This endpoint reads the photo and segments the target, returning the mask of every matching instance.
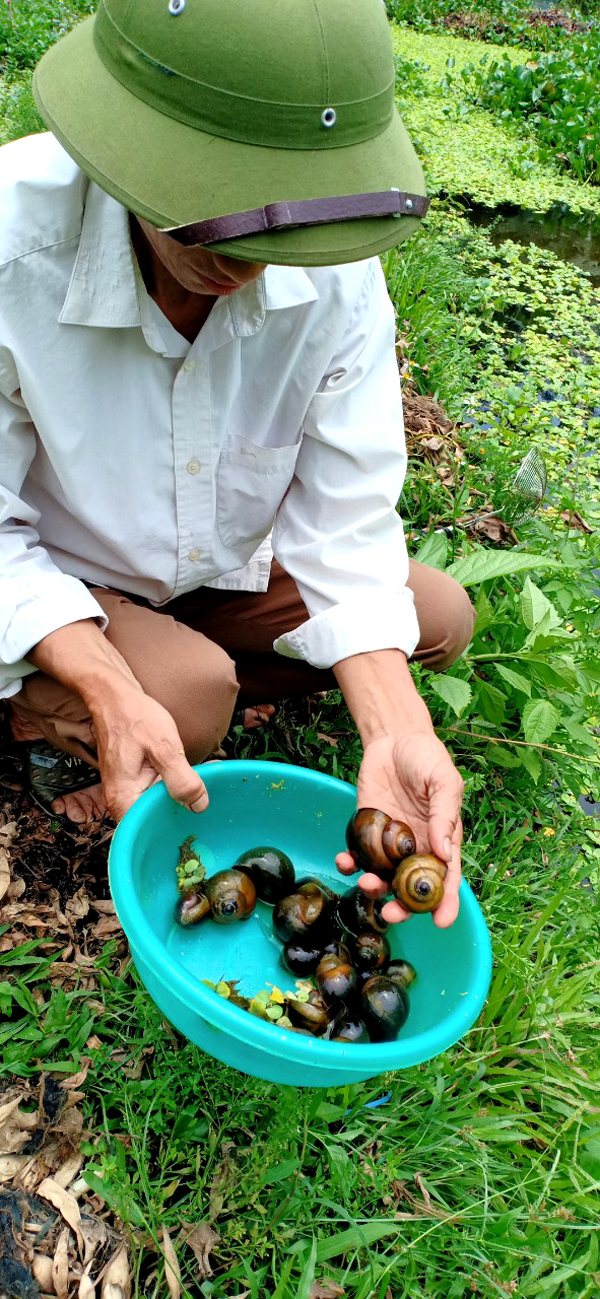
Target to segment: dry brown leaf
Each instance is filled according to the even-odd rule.
[[[101,914],[116,915],[114,903],[111,900],[91,899],[91,904],[94,910]]]
[[[165,1277],[167,1285],[169,1291],[170,1299],[180,1299],[181,1293],[181,1275],[176,1253],[167,1228],[163,1225],[162,1232],[163,1244],[165,1259]]]
[[[0,826],[0,846],[3,848],[8,848],[17,834],[17,821],[11,821]]]
[[[95,1299],[96,1292],[93,1284],[87,1272],[84,1272],[80,1279],[77,1299]]]
[[[102,915],[97,923],[93,927],[91,931],[92,935],[97,938],[102,938],[121,930],[121,925],[116,915]]]
[[[68,1251],[69,1229],[65,1226],[60,1234],[52,1263],[52,1282],[54,1291],[58,1299],[68,1299],[68,1274],[69,1268]]]
[[[22,1171],[30,1161],[28,1156],[24,1155],[0,1155],[0,1185],[9,1185],[18,1174]]]
[[[578,530],[585,533],[590,534],[594,531],[593,527],[587,523],[583,517],[576,511],[566,510],[560,513],[559,517],[566,523],[569,528]]]
[[[0,1155],[18,1154],[28,1141],[30,1132],[36,1129],[38,1122],[38,1117],[37,1113],[22,1112],[19,1108],[20,1103],[28,1093],[26,1087],[20,1091],[18,1095],[5,1102],[0,1108]]]
[[[43,1292],[48,1292],[52,1293],[54,1289],[53,1276],[53,1261],[51,1257],[34,1252],[31,1268],[34,1277]]]
[[[81,1229],[84,1240],[84,1254],[83,1258],[84,1268],[88,1268],[98,1250],[109,1241],[112,1233],[107,1225],[102,1219],[89,1217],[84,1215],[81,1221]],[[83,1183],[82,1190],[87,1190],[87,1184]]]
[[[0,902],[7,893],[11,882],[11,878],[8,854],[4,847],[0,847]]]
[[[26,889],[25,880],[20,877],[13,880],[8,889],[8,899],[15,900],[21,897],[24,893]]]
[[[220,1242],[220,1238],[207,1223],[192,1224],[183,1222],[182,1226],[184,1243],[188,1244],[195,1254],[200,1275],[204,1279],[213,1275],[209,1260],[209,1256],[216,1245]]]
[[[37,1194],[48,1201],[57,1209],[76,1235],[79,1253],[83,1258],[84,1250],[84,1243],[81,1231],[81,1217],[78,1203],[74,1196],[60,1185],[52,1178],[47,1177],[37,1188]]]
[[[112,1257],[106,1269],[102,1280],[101,1299],[130,1299],[131,1292],[129,1263],[126,1245],[122,1244]]]
[[[62,1089],[66,1091],[71,1091],[78,1088],[85,1081],[91,1062],[91,1057],[82,1057],[80,1071],[64,1080],[60,1084]]]
[[[336,1283],[327,1279],[314,1282],[310,1291],[309,1299],[338,1299],[346,1294],[345,1290]]]
[[[69,1187],[78,1173],[83,1163],[83,1155],[80,1153],[74,1153],[65,1161],[53,1175],[54,1181],[61,1187],[65,1189]]]
[[[65,907],[65,914],[70,924],[86,917],[90,909],[90,900],[85,888],[81,887],[67,901]]]

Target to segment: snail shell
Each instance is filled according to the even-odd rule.
[[[296,892],[279,900],[274,908],[273,917],[273,930],[280,941],[286,943],[293,939],[303,942],[307,939],[305,946],[317,945],[317,934],[321,933],[328,915],[330,904],[323,891],[317,886],[306,885],[301,892]]]
[[[367,931],[357,936],[352,946],[352,957],[353,963],[360,977],[369,977],[378,973],[383,972],[383,968],[390,957],[390,948],[389,943],[385,935],[372,931]]]
[[[357,885],[356,886],[340,897],[337,904],[337,915],[343,930],[354,937],[363,932],[368,931],[385,932],[389,924],[383,919],[381,914],[384,900],[368,898]]]
[[[234,867],[250,875],[256,888],[258,898],[271,905],[275,904],[280,898],[292,892],[295,886],[295,873],[292,861],[285,853],[276,848],[267,846],[255,848],[242,853]]]
[[[441,902],[444,894],[444,882],[447,872],[447,866],[442,860],[431,854],[415,854],[406,858],[396,870],[392,883],[392,889],[395,896],[406,909],[417,913],[433,911]]]
[[[219,872],[205,881],[205,890],[210,906],[212,918],[219,924],[227,924],[248,918],[255,906],[257,896],[255,886],[249,875],[235,868]]]
[[[416,971],[413,965],[409,962],[401,958],[397,958],[389,963],[385,969],[385,977],[388,978],[404,987],[408,987],[412,984],[416,977]]]
[[[210,914],[210,903],[204,890],[197,887],[193,887],[185,892],[177,901],[175,908],[175,920],[184,927],[189,927],[197,924]]]
[[[311,943],[308,935],[304,945],[294,937],[285,945],[281,954],[281,963],[289,972],[299,977],[304,978],[313,974],[323,954],[323,947]]]
[[[308,1000],[303,1002],[292,999],[287,1001],[286,1008],[288,1017],[294,1026],[308,1031],[312,1036],[320,1036],[324,1034],[328,1025],[328,1015],[327,1006],[320,991],[315,990],[309,994]]]
[[[413,833],[405,823],[394,819],[379,810],[371,808],[362,808],[349,821],[346,831],[347,846],[357,865],[380,876],[383,880],[391,880],[395,867],[407,856],[414,853],[416,849],[416,842]]]
[[[316,969],[315,976],[321,992],[326,1003],[330,1005],[351,1000],[355,993],[358,981],[357,973],[347,957],[339,956],[334,953],[326,953],[321,959]]]
[[[363,985],[361,1000],[361,1011],[372,1039],[377,1042],[393,1040],[405,1022],[408,1015],[409,1007],[408,995],[403,987],[384,976],[374,976]]]
[[[330,1024],[325,1035],[328,1040],[350,1043],[365,1044],[371,1040],[365,1024],[354,1010],[344,1007]]]

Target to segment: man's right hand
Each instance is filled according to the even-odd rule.
[[[187,761],[176,725],[169,713],[156,701],[136,687],[125,689],[95,705],[92,715],[105,800],[110,815],[118,822],[143,791],[162,778],[172,798],[195,812],[203,812],[208,805],[208,795],[203,781]]]

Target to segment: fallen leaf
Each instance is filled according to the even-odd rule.
[[[60,1234],[52,1263],[52,1282],[54,1291],[58,1299],[68,1299],[68,1273],[69,1269],[68,1248],[69,1230],[65,1226]]]
[[[81,1153],[76,1153],[71,1156],[54,1172],[53,1177],[56,1184],[64,1189],[68,1188],[78,1173],[83,1163],[83,1157]]]
[[[81,1217],[78,1203],[74,1196],[57,1183],[53,1178],[46,1178],[37,1189],[37,1194],[48,1201],[57,1209],[76,1235],[80,1256],[83,1257],[84,1251],[84,1243],[81,1231]]]
[[[81,887],[72,897],[67,900],[65,907],[65,914],[68,920],[71,924],[86,917],[90,908],[90,900],[84,887]]]
[[[579,513],[575,511],[565,510],[559,516],[567,525],[570,528],[576,529],[588,534],[593,533],[594,529],[585,521]]]
[[[21,1090],[17,1096],[12,1098],[0,1107],[0,1155],[18,1154],[29,1140],[29,1133],[36,1129],[38,1125],[38,1117],[37,1113],[20,1112],[19,1106],[24,1097],[28,1094],[26,1090]]]
[[[81,1068],[79,1072],[62,1081],[60,1085],[63,1090],[68,1091],[78,1088],[85,1081],[91,1062],[91,1057],[82,1057],[81,1064]]]
[[[0,845],[3,849],[9,847],[17,833],[17,821],[10,821],[3,825],[0,825]]]
[[[102,915],[97,923],[93,927],[91,931],[92,935],[97,938],[102,938],[119,931],[121,931],[122,927],[116,915]]]
[[[213,1273],[210,1265],[209,1256],[216,1245],[220,1242],[220,1238],[207,1223],[192,1224],[183,1222],[183,1240],[193,1251],[196,1257],[200,1276],[204,1279],[211,1277]]]
[[[87,1272],[84,1272],[80,1279],[77,1299],[95,1299],[96,1292],[93,1284]]]
[[[338,1299],[346,1293],[344,1289],[335,1282],[326,1279],[314,1282],[310,1291],[309,1299]]]
[[[25,1155],[10,1155],[0,1155],[0,1185],[9,1185],[17,1175],[29,1162],[29,1157]]]
[[[115,906],[112,900],[90,899],[92,908],[101,914],[116,915]]]
[[[125,1244],[122,1244],[112,1257],[103,1275],[101,1293],[101,1299],[130,1299],[131,1291],[128,1252]]]
[[[165,1277],[167,1285],[169,1291],[170,1299],[180,1299],[181,1293],[181,1276],[176,1253],[167,1228],[163,1225],[162,1232],[163,1244],[165,1259]]]
[[[11,879],[10,869],[8,855],[4,847],[0,847],[0,902],[8,891]]]
[[[25,893],[26,887],[25,880],[20,877],[14,880],[13,880],[8,889],[8,899],[15,900],[19,898]]]
[[[31,1268],[33,1276],[38,1283],[42,1292],[48,1292],[52,1293],[54,1289],[53,1274],[53,1261],[51,1257],[34,1252]]]

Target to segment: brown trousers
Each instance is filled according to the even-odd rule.
[[[157,611],[143,601],[114,591],[95,588],[92,592],[111,620],[105,634],[127,662],[144,691],[163,705],[175,720],[189,761],[200,762],[217,748],[228,731],[236,702],[245,706],[327,690],[337,685],[331,670],[317,669],[303,661],[284,658],[272,650],[273,639],[307,620],[308,614],[293,580],[274,561],[267,593],[226,592],[203,588],[177,598]],[[453,578],[439,571],[411,561],[408,584],[413,593],[422,638],[413,657],[432,669],[443,669],[456,660],[472,638],[475,613],[466,592]],[[91,721],[81,697],[39,671],[25,678],[22,690],[9,701],[16,721],[26,723],[57,748],[89,760],[96,748]]]

